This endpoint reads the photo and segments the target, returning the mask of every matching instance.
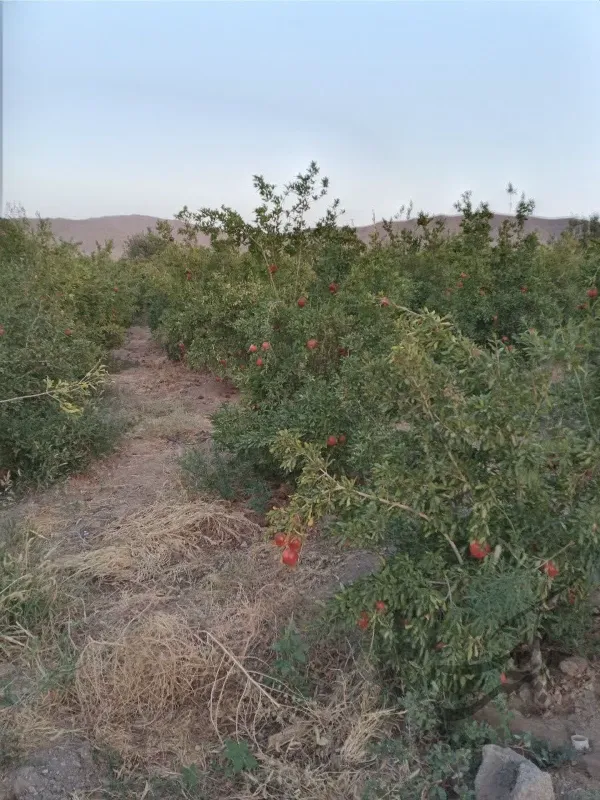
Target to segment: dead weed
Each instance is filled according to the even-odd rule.
[[[96,538],[91,550],[69,556],[62,556],[54,562],[54,569],[61,571],[67,571],[74,576],[111,583],[124,582],[140,583],[164,577],[165,572],[177,565],[193,562],[207,545],[211,547],[239,544],[255,538],[261,529],[240,513],[227,509],[223,504],[203,502],[175,502],[171,500],[158,503],[149,508],[119,520]]]

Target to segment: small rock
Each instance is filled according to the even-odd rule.
[[[577,677],[583,674],[588,668],[588,662],[585,658],[578,656],[574,656],[560,661],[559,668],[565,675],[572,677]]]
[[[476,777],[475,786],[477,800],[554,800],[554,792],[550,775],[544,772],[527,759],[509,748],[503,748],[496,745],[485,745],[483,749],[483,760]]]
[[[23,800],[35,797],[39,794],[38,791],[39,779],[35,771],[30,768],[26,767],[16,771],[12,786],[12,797],[16,800]]]
[[[529,683],[525,683],[518,689],[518,694],[522,702],[528,706],[532,704],[533,700],[533,696],[532,689]]]

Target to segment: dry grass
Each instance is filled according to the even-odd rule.
[[[107,582],[129,582],[140,583],[155,579],[168,580],[169,572],[186,569],[195,563],[207,547],[225,546],[250,541],[259,534],[260,528],[241,514],[216,503],[165,501],[118,521],[97,537],[91,550],[71,556],[64,556],[54,562],[54,569],[70,572],[73,576]]]
[[[315,657],[316,689],[309,699],[266,681],[274,656],[271,646],[291,616],[311,617],[318,588],[331,579],[331,560],[315,548],[307,549],[301,569],[292,572],[277,564],[277,550],[262,540],[260,528],[239,513],[219,503],[160,501],[144,511],[126,515],[90,541],[77,544],[90,548],[74,554],[60,546],[43,554],[36,567],[78,601],[65,604],[65,618],[53,623],[76,631],[70,641],[76,657],[73,684],[58,692],[40,693],[10,712],[10,724],[20,731],[20,742],[50,740],[65,730],[84,732],[95,746],[119,753],[126,768],[177,776],[182,766],[196,764],[208,783],[206,791],[211,798],[286,800],[359,800],[375,763],[369,748],[374,741],[392,735],[401,721],[398,712],[383,707],[376,682],[366,668],[349,660],[350,647],[338,652],[333,644],[320,642]],[[247,743],[259,767],[232,780],[210,766],[221,757],[226,737]],[[400,784],[407,774],[396,762],[391,783]]]
[[[221,621],[220,639],[209,631],[199,630],[182,616],[158,612],[125,627],[114,640],[89,641],[81,653],[76,673],[76,693],[86,724],[96,742],[118,751],[130,766],[196,763],[203,771],[221,750],[224,736],[246,741],[260,765],[259,774],[245,774],[234,796],[230,787],[217,785],[223,776],[214,776],[213,797],[305,798],[343,800],[361,797],[369,767],[375,762],[369,748],[374,741],[392,735],[401,720],[397,712],[382,707],[379,691],[370,674],[354,665],[352,669],[340,671],[324,697],[309,700],[268,689],[256,668],[257,658],[250,645],[256,642],[257,631],[248,631],[248,614]]]
[[[135,761],[140,755],[152,761],[165,753],[165,744],[177,739],[202,741],[220,739],[222,730],[231,733],[239,726],[239,718],[247,713],[249,707],[258,708],[265,702],[275,708],[280,704],[260,685],[261,675],[255,670],[259,660],[255,653],[263,651],[269,639],[265,631],[264,607],[259,602],[235,607],[213,604],[201,612],[211,629],[203,628],[195,610],[166,612],[161,610],[145,613],[123,625],[114,638],[98,640],[90,638],[81,651],[76,670],[76,697],[86,723],[100,740]],[[177,748],[178,756],[182,756],[180,743]],[[156,741],[162,742],[157,752]]]
[[[228,729],[235,727],[235,718],[242,703],[257,707],[269,697],[236,657],[209,632],[196,630],[182,615],[157,612],[122,630],[114,640],[89,640],[81,652],[76,671],[76,696],[87,725],[99,742],[116,750],[129,761],[157,761],[167,755],[175,756],[183,762],[190,756],[191,742],[219,739],[219,724]]]
[[[377,777],[383,778],[382,768],[370,749],[376,741],[395,735],[401,722],[401,715],[393,709],[383,707],[379,690],[369,671],[355,664],[339,671],[332,685],[327,687],[327,694],[317,699],[296,702],[293,707],[288,706],[277,716],[277,730],[267,738],[255,718],[254,726],[243,731],[246,740],[252,742],[252,750],[261,766],[259,779],[246,776],[246,785],[236,796],[243,800],[258,797],[281,800],[300,797],[304,800],[359,800],[364,797],[366,780],[373,775],[370,768],[375,768]],[[386,779],[398,789],[409,774],[407,767],[395,765]]]
[[[189,399],[167,397],[165,398],[142,397],[136,399],[135,404],[129,403],[132,415],[136,420],[136,424],[130,435],[137,437],[158,438],[179,437],[187,438],[204,431],[210,431],[211,427],[210,419],[206,409],[202,407],[196,409]]]

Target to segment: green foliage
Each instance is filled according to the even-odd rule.
[[[537,632],[564,648],[585,634],[587,611],[585,598],[599,564],[600,484],[600,307],[594,293],[600,267],[597,227],[593,220],[544,245],[524,228],[534,204],[521,195],[514,215],[493,238],[489,206],[475,206],[467,192],[456,205],[462,219],[459,232],[450,236],[441,223],[420,212],[415,229],[397,232],[390,220],[366,248],[351,228],[338,228],[339,203],[335,201],[317,223],[307,224],[311,205],[324,197],[329,187],[314,164],[281,191],[258,175],[254,181],[260,200],[250,223],[228,207],[181,213],[188,228],[212,237],[211,250],[171,242],[151,260],[147,298],[155,310],[153,323],[171,355],[231,381],[241,390],[241,403],[224,406],[214,417],[214,438],[224,463],[243,464],[262,477],[287,480],[296,489],[287,506],[270,512],[271,529],[300,535],[308,548],[314,522],[323,520],[332,534],[358,546],[386,546],[384,568],[347,588],[336,600],[331,618],[339,624],[359,625],[393,686],[428,694],[436,708],[454,712],[498,687],[500,673],[511,667],[514,652]],[[192,468],[208,486],[207,471],[201,463]],[[209,480],[225,483],[219,467]]]
[[[547,741],[538,738],[529,733],[515,735],[506,744],[538,765],[541,769],[546,770],[558,767],[571,762],[576,758],[576,751],[570,747],[553,747]]]
[[[251,752],[248,745],[245,741],[237,741],[230,739],[225,739],[223,756],[225,767],[225,774],[229,777],[233,777],[238,775],[243,772],[252,771],[258,767],[258,762]]]
[[[125,269],[124,263],[113,261],[109,247],[88,256],[82,255],[74,245],[56,242],[43,221],[35,228],[20,220],[3,219],[0,225],[0,471],[17,483],[43,483],[84,466],[91,457],[106,451],[120,428],[110,419],[102,399],[106,378],[102,363],[109,348],[119,343],[139,304],[137,276]]]
[[[283,632],[280,638],[271,646],[277,657],[271,666],[270,677],[270,682],[276,685],[282,685],[286,688],[291,689],[303,695],[307,695],[309,690],[309,682],[307,672],[308,645],[299,633],[294,624],[290,622]]]
[[[242,456],[235,457],[214,447],[209,453],[199,448],[190,448],[181,459],[181,465],[188,487],[199,493],[218,496],[229,501],[240,499],[246,500],[251,508],[258,513],[265,513],[271,494],[267,481],[258,474],[251,463],[244,461]]]
[[[150,227],[145,233],[140,233],[129,236],[125,243],[124,250],[124,256],[130,260],[145,260],[162,253],[166,247],[168,242],[173,240],[170,229],[167,223],[167,229],[162,228],[162,233],[153,231]]]
[[[31,644],[34,636],[39,634],[41,627],[50,620],[57,597],[53,580],[44,577],[30,568],[36,544],[35,537],[27,530],[23,530],[10,523],[0,528],[0,650],[6,654],[16,645],[23,643]]]

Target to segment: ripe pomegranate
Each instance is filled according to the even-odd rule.
[[[504,685],[505,685],[508,683],[508,679],[504,671],[500,675],[500,683]]]
[[[330,293],[335,294],[337,291],[339,287],[335,282],[331,282],[328,287],[330,292]]]
[[[318,346],[318,341],[315,339],[312,339],[308,340],[306,345],[308,349],[313,350]]]
[[[524,294],[528,292],[528,287],[525,285],[520,287],[520,292]]]
[[[296,536],[291,538],[288,544],[289,548],[299,553],[302,548],[303,543],[300,538]]]
[[[375,607],[377,611],[381,613],[385,613],[387,609],[387,607],[386,603],[380,600],[375,603]]]
[[[547,561],[542,566],[543,571],[547,574],[549,578],[555,578],[559,573],[559,568],[555,565],[553,561]]]
[[[505,335],[503,336],[502,337],[502,341],[505,342],[505,343],[509,341],[509,337]]]
[[[366,630],[369,625],[369,616],[367,611],[362,611],[357,621],[357,626],[362,630]]]
[[[337,445],[338,444],[338,440],[336,436],[330,435],[327,439],[327,447],[333,447]]]
[[[278,271],[278,266],[274,264],[270,264],[268,268],[269,272],[272,276],[274,274]]]
[[[185,349],[185,345],[184,342],[180,341],[178,344],[178,347],[181,353],[184,353]]]
[[[303,308],[306,304],[306,298],[302,296],[298,299],[297,304],[300,308]]]
[[[347,438],[345,434],[340,434],[338,437],[338,442],[339,444],[343,444],[346,442],[346,438]]]
[[[462,289],[464,286],[463,282],[461,281],[460,281],[456,283],[457,288]]]
[[[3,325],[0,325],[0,336],[3,336],[5,333],[5,329]]]
[[[250,353],[254,353],[257,352],[258,348],[257,345],[253,344],[252,343],[248,349],[249,354]]]
[[[481,560],[485,558],[491,551],[491,546],[487,543],[482,544],[475,540],[470,543],[469,548],[470,555],[474,558]]]
[[[221,365],[226,366],[227,364],[227,360],[225,359],[220,359],[219,362]]]
[[[256,359],[256,364],[258,367],[262,367],[264,364],[263,359],[259,357],[259,358]]]
[[[576,594],[574,590],[573,589],[569,589],[568,594],[568,600],[569,604],[574,605],[576,601]]]
[[[189,281],[193,280],[192,279],[192,275],[191,271],[187,270],[186,273],[186,279]]]
[[[298,563],[299,557],[298,552],[294,550],[287,546],[283,551],[282,556],[282,562],[288,566],[293,567]]]
[[[592,299],[593,299],[597,298],[598,294],[598,289],[595,287],[593,287],[587,290],[587,296]]]
[[[271,347],[270,343],[267,341],[266,341],[262,343],[261,347],[263,351],[268,351]]]
[[[118,293],[119,289],[118,291],[118,287],[115,286],[113,289],[114,292],[117,293]]]
[[[349,353],[348,349],[342,347],[338,347],[338,352],[340,356],[345,357],[349,355]]]
[[[283,533],[277,533],[274,537],[273,542],[277,547],[281,547],[285,546],[287,539],[286,535]]]
[[[66,334],[64,335],[71,336],[72,334],[72,330],[70,328],[66,328],[64,332]]]
[[[390,305],[390,301],[389,298],[385,297],[382,297],[380,301],[380,305],[383,307],[387,307]]]

